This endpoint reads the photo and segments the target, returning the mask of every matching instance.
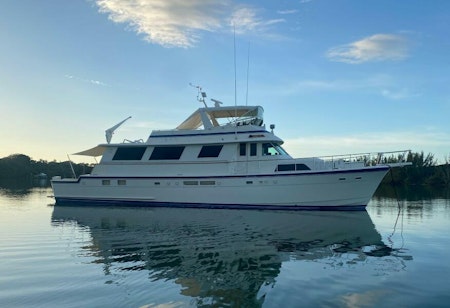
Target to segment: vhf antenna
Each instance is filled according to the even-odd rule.
[[[208,107],[205,100],[207,96],[206,93],[207,92],[203,92],[201,86],[196,85],[198,86],[191,84],[193,83],[189,83],[189,85],[195,88],[197,88],[198,92],[197,95],[197,99],[198,101],[203,103],[206,108],[208,108]]]

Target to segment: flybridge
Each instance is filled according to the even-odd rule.
[[[224,103],[216,99],[210,99],[214,103],[214,107],[208,107],[205,100],[207,96],[200,86],[195,86],[191,84],[190,85],[198,89],[197,100],[204,104],[205,108],[200,108],[190,115],[186,120],[176,127],[177,130],[195,130],[202,127],[206,130],[221,126],[237,126],[246,125],[263,126],[263,115],[264,111],[261,106],[234,106],[220,107]]]
[[[264,111],[261,106],[229,106],[227,107],[210,107],[200,108],[187,118],[187,119],[175,128],[178,130],[194,130],[202,127],[205,129],[210,129],[214,127],[229,125],[237,126],[246,125],[263,126],[263,115]]]

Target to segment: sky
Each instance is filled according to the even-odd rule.
[[[113,141],[147,139],[152,130],[174,128],[202,104],[197,101],[197,86],[207,93],[208,97],[220,100],[226,105],[262,105],[265,111],[265,123],[276,125],[275,134],[285,140],[284,148],[294,157],[404,150],[431,153],[441,162],[450,157],[450,0],[385,0],[371,1],[349,0],[282,0],[278,1],[188,0],[1,0],[0,8],[0,158],[17,153],[28,155],[34,160],[65,161],[68,155],[105,142],[105,130],[128,117],[132,117],[114,132]],[[70,155],[75,162],[91,162],[88,158]]]

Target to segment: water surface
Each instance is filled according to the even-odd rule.
[[[365,212],[327,212],[305,211],[298,212],[149,208],[55,206],[49,188],[35,188],[24,190],[0,190],[0,307],[188,307],[205,306],[228,307],[302,307],[309,306],[342,307],[380,306],[389,307],[446,307],[450,301],[450,238],[450,199],[445,197],[418,197],[400,196],[401,202],[386,193],[384,197],[374,197]]]

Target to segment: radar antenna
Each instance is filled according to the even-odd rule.
[[[215,107],[221,107],[219,106],[223,104],[224,103],[220,101],[215,99],[211,99],[212,102],[213,100]]]
[[[132,117],[130,116],[105,131],[106,140],[108,144],[110,143],[115,130],[119,127],[126,121]]]

